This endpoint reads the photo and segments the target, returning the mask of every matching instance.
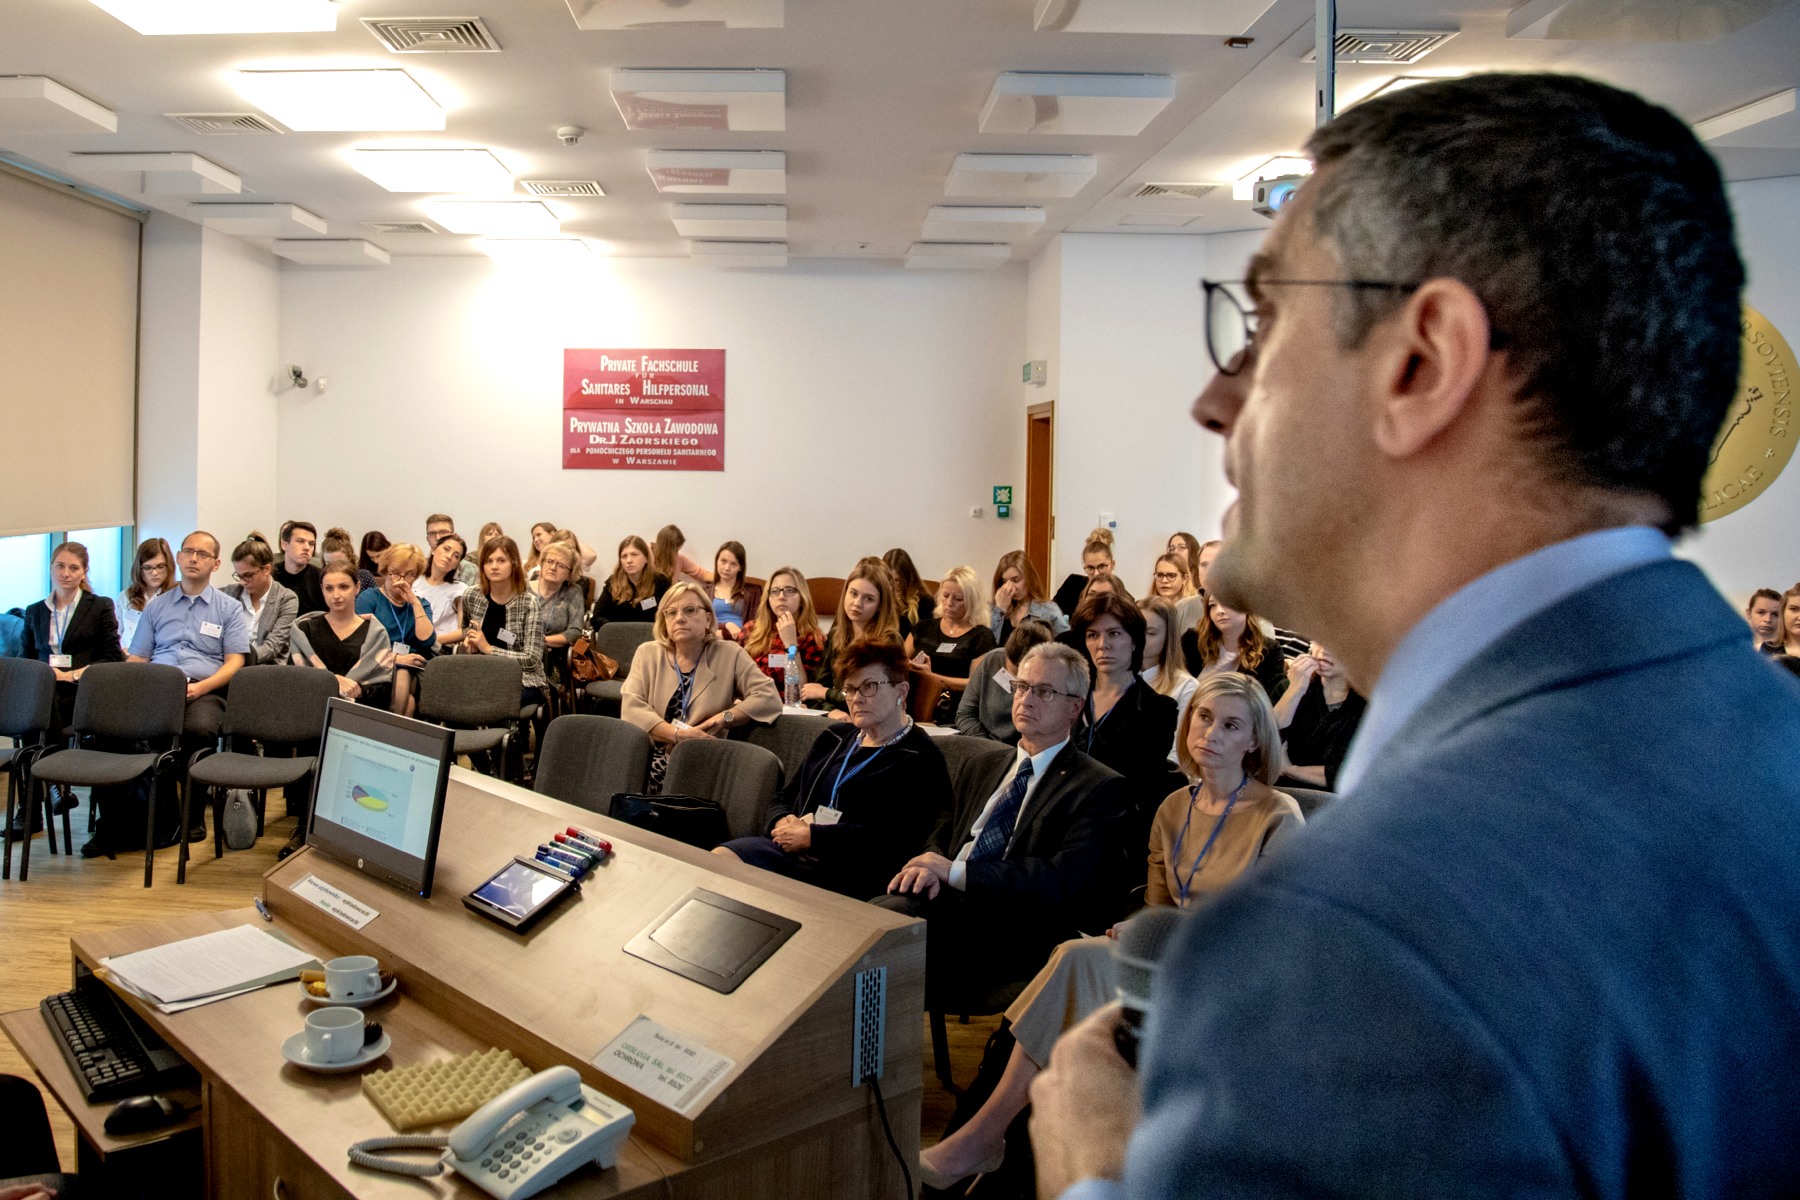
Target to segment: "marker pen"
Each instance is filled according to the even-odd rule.
[[[594,833],[571,826],[564,831],[568,837],[584,842],[598,850],[604,855],[612,852],[612,844],[607,840]]]
[[[569,851],[589,857],[598,862],[606,857],[607,851],[581,839],[560,833],[554,835],[555,843]]]
[[[564,863],[546,854],[541,853],[536,855],[534,861],[547,869],[548,873],[575,882],[579,882],[579,876],[569,867]]]
[[[593,866],[590,861],[565,852],[556,846],[545,845],[538,847],[537,854],[538,858],[561,864],[578,877],[585,874]]]

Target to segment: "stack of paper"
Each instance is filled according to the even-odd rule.
[[[100,961],[121,986],[157,1006],[164,1013],[175,1012],[296,978],[303,969],[319,967],[315,957],[262,929],[244,925]]]

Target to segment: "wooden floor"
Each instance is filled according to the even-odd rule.
[[[142,852],[114,860],[49,855],[44,836],[33,839],[30,881],[19,882],[16,847],[11,881],[0,882],[0,930],[4,930],[5,960],[0,966],[0,1012],[35,1007],[42,997],[71,987],[70,933],[162,920],[182,914],[241,907],[261,891],[262,874],[275,864],[277,851],[293,831],[294,821],[282,815],[282,801],[272,798],[265,835],[254,848],[213,860],[211,840],[193,845],[187,884],[175,885],[176,849],[157,852],[154,887],[142,888]],[[977,1019],[964,1026],[952,1019],[948,1027],[956,1078],[965,1084],[974,1076],[983,1046],[999,1018]],[[934,1141],[951,1113],[955,1098],[939,1086],[930,1064],[930,1038],[926,1032],[922,1124],[927,1143]],[[45,1094],[64,1169],[74,1170],[74,1128],[56,1103]],[[0,1072],[35,1078],[10,1042],[0,1036]],[[72,818],[75,847],[86,841],[86,804]]]

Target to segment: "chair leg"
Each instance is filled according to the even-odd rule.
[[[186,832],[189,826],[190,810],[193,785],[191,779],[184,779],[181,791],[180,814],[180,833],[177,860],[177,885],[185,884],[186,871],[189,854]]]
[[[31,850],[30,817],[34,810],[33,797],[34,788],[39,786],[27,771],[20,780],[21,800],[20,810],[24,815],[26,830],[21,845],[19,878],[22,883],[28,879]],[[10,820],[8,827],[10,833]]]
[[[74,806],[72,805],[61,814],[63,841],[63,854],[72,856],[74,852],[70,819],[70,814]],[[69,787],[69,794],[72,800],[75,796],[73,787]]]
[[[4,858],[0,862],[0,880],[10,880],[11,874],[13,843],[12,830],[17,784],[18,766],[16,758],[7,773],[7,779],[4,842]]]
[[[929,1014],[932,1043],[934,1072],[942,1086],[953,1094],[959,1094],[954,1078],[948,1045],[944,1014],[936,1009],[932,1009]]]
[[[54,809],[54,796],[52,790],[49,786],[45,786],[42,791],[42,807],[44,828],[46,833],[48,851],[53,855],[58,854]]]
[[[144,887],[152,887],[155,847],[155,830],[158,786],[161,772],[159,765],[151,770],[146,819],[145,846]],[[185,826],[181,831],[182,843],[185,849]]]
[[[224,847],[222,820],[225,806],[229,801],[229,790],[221,790],[208,788],[208,804],[212,811],[215,860],[223,856]]]

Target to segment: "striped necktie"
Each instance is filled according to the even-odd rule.
[[[1033,775],[1032,761],[1028,756],[1020,766],[1013,781],[992,812],[968,858],[968,862],[979,862],[1002,857],[1008,844]]]

